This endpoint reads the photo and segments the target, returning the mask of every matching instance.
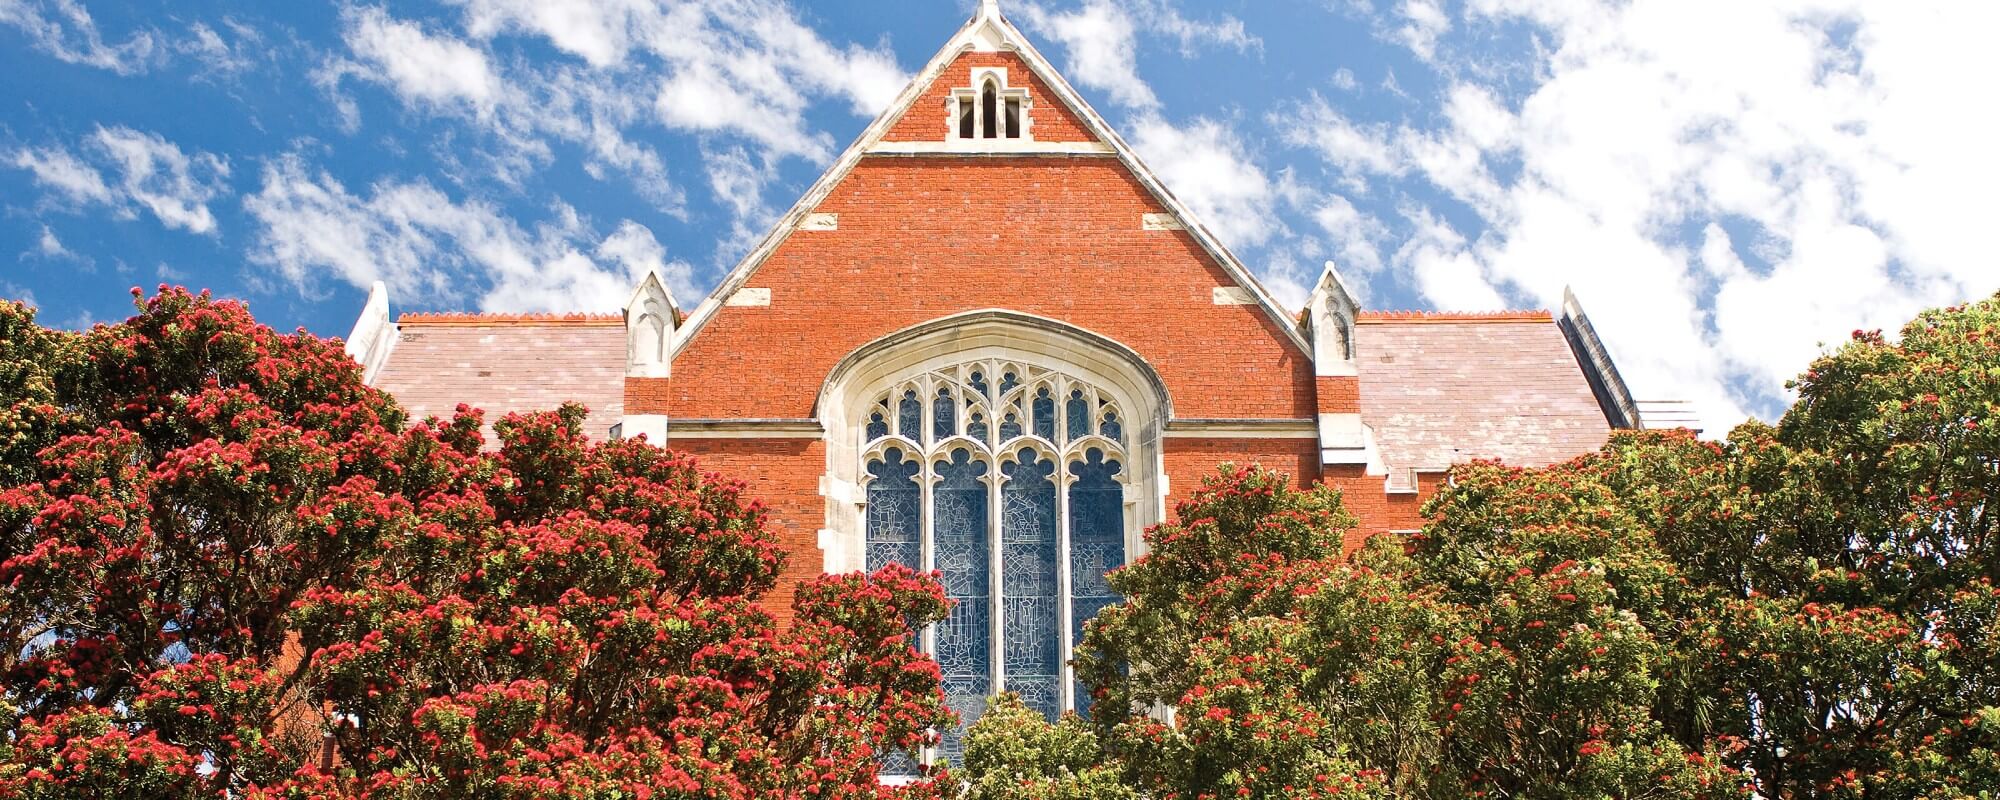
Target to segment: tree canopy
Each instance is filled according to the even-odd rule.
[[[785,558],[760,506],[733,484],[640,440],[591,444],[580,432],[581,408],[506,417],[486,429],[478,412],[410,422],[388,396],[366,386],[338,343],[259,327],[243,305],[162,287],[130,320],[77,333],[43,329],[21,304],[0,303],[0,697],[0,797],[486,798],[832,798],[935,795],[931,784],[885,788],[875,777],[883,751],[917,746],[948,721],[935,664],[913,647],[909,631],[942,617],[947,603],[935,581],[894,567],[869,575],[824,576],[800,588],[787,625],[760,607]]]
[[[1353,525],[1331,487],[1294,488],[1282,474],[1227,468],[1178,507],[1176,522],[1148,532],[1148,553],[1110,579],[1127,600],[1099,614],[1078,651],[1077,671],[1095,695],[1088,724],[1071,718],[1052,725],[1003,702],[970,732],[966,762],[969,784],[978,798],[1157,798],[1536,797],[1990,798],[2000,794],[2000,452],[2000,295],[1982,302],[1923,313],[1893,339],[1865,331],[1815,362],[1794,384],[1799,400],[1776,426],[1749,422],[1711,443],[1684,431],[1618,433],[1600,452],[1538,470],[1481,462],[1458,468],[1425,507],[1428,525],[1411,538],[1376,537],[1356,554],[1341,553],[1339,533]]]

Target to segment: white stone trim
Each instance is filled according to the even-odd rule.
[[[1115,148],[1100,142],[1059,142],[1008,140],[975,140],[956,143],[916,141],[878,142],[870,146],[866,152],[870,155],[947,155],[980,156],[1048,155],[1083,156],[1116,156]]]
[[[806,215],[800,224],[799,231],[838,231],[838,213],[816,212]]]
[[[773,291],[769,288],[757,287],[744,287],[738,289],[730,294],[727,305],[734,307],[765,307],[771,305]]]
[[[619,427],[618,438],[625,439],[636,438],[643,434],[649,443],[664,447],[668,441],[668,416],[656,414],[628,414],[623,417]]]
[[[1185,230],[1184,224],[1171,213],[1149,213],[1142,214],[1141,221],[1141,230],[1154,231],[1174,231]]]
[[[813,419],[690,419],[684,418],[673,421],[673,436],[675,440],[694,439],[819,439],[824,431],[818,421]]]
[[[1214,305],[1253,305],[1257,303],[1255,296],[1247,289],[1235,286],[1219,286],[1212,289],[1212,301]]]
[[[1308,419],[1247,419],[1178,419],[1170,422],[1164,435],[1168,438],[1207,439],[1315,439],[1319,436],[1317,423]]]

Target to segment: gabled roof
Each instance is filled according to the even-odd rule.
[[[677,355],[696,337],[736,291],[744,287],[755,272],[826,197],[881,141],[890,128],[911,109],[919,97],[962,53],[971,50],[1002,50],[1014,52],[1053,92],[1056,100],[1068,107],[1167,211],[1176,217],[1201,248],[1223,268],[1237,284],[1251,292],[1257,304],[1300,351],[1310,356],[1312,350],[1291,314],[1286,313],[1253,274],[1204,226],[1186,205],[1173,195],[1113,128],[1075,90],[1019,30],[999,12],[997,0],[982,0],[978,11],[928,62],[890,105],[864,131],[693,312],[675,339],[673,352]],[[1074,144],[1061,149],[1080,153]]]

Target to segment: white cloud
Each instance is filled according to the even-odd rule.
[[[12,166],[30,171],[37,183],[71,205],[114,204],[116,199],[100,173],[68,150],[58,147],[17,150],[8,160]]]
[[[146,208],[165,226],[202,234],[214,234],[218,225],[207,203],[226,192],[230,166],[224,158],[200,150],[191,155],[157,134],[122,127],[98,128],[82,142],[81,155],[59,146],[19,150],[6,160],[14,166],[31,172],[36,182],[51,194],[46,200],[77,209],[93,206],[107,206],[122,218],[132,218],[134,206]]]
[[[122,178],[120,188],[125,195],[148,209],[165,225],[203,234],[214,233],[217,224],[206,203],[226,190],[223,181],[231,174],[227,160],[203,151],[191,156],[158,135],[119,127],[98,129],[93,137],[95,149],[113,163]]]
[[[382,8],[349,9],[344,15],[343,39],[358,61],[343,63],[342,68],[368,79],[388,84],[407,104],[447,107],[461,103],[481,113],[489,113],[499,100],[502,85],[483,51],[446,34],[428,32],[419,24],[392,18]]]
[[[197,77],[207,79],[228,79],[238,76],[251,68],[266,51],[267,45],[262,35],[254,29],[233,19],[225,18],[220,25],[229,35],[203,22],[197,22],[189,27],[187,37],[174,43],[174,50],[193,59],[199,66]]]
[[[1185,126],[1177,126],[1155,116],[1142,115],[1131,124],[1132,146],[1174,195],[1231,248],[1263,244],[1281,231],[1281,225],[1275,216],[1276,188],[1261,167],[1247,157],[1245,145],[1230,127],[1213,119],[1197,118]]]
[[[36,48],[64,62],[104,69],[123,75],[142,73],[153,64],[160,52],[151,33],[144,31],[134,32],[124,43],[106,44],[89,12],[76,0],[0,0],[0,23],[16,27],[26,35]]]
[[[1069,57],[1063,69],[1067,77],[1084,86],[1106,91],[1116,104],[1138,111],[1156,111],[1160,104],[1150,86],[1137,74],[1137,32],[1161,35],[1174,40],[1183,56],[1192,57],[1206,44],[1246,50],[1261,48],[1261,41],[1249,33],[1241,20],[1226,16],[1208,23],[1186,19],[1174,5],[1164,0],[1140,0],[1136,2],[1114,2],[1110,0],[1086,0],[1080,6],[1068,11],[1053,11],[1039,3],[1024,4],[1019,10],[1023,21],[1034,30],[1061,43]]]
[[[1434,59],[1437,40],[1449,30],[1451,20],[1437,0],[1402,0],[1397,9],[1397,15],[1402,18],[1403,24],[1396,29],[1396,37],[1422,59],[1428,61]]]
[[[692,266],[684,260],[667,260],[663,246],[648,228],[630,220],[624,220],[613,233],[601,242],[595,252],[597,256],[622,266],[627,275],[642,275],[649,271],[659,271],[676,301],[685,309],[691,309],[701,298],[701,293],[694,283]]]
[[[609,237],[598,239],[588,223],[567,205],[557,203],[549,220],[527,229],[489,204],[476,200],[456,201],[427,182],[379,181],[362,194],[353,193],[330,174],[310,169],[298,155],[289,155],[265,165],[262,190],[245,198],[245,209],[259,224],[250,259],[273,270],[282,281],[309,293],[326,277],[362,288],[383,280],[403,302],[452,304],[469,301],[488,311],[605,311],[617,309],[637,276],[654,267],[687,287],[688,268],[682,262],[667,263],[657,240],[639,224],[625,220]]]
[[[33,245],[19,255],[18,260],[24,261],[34,259],[51,262],[64,262],[74,264],[88,271],[95,264],[92,259],[72,250],[62,242],[51,227],[44,223]]]
[[[1575,287],[1639,396],[1695,399],[1713,433],[1724,430],[1750,408],[1768,416],[1788,401],[1781,384],[1854,328],[1893,328],[1920,308],[1988,295],[2000,286],[1988,236],[1992,186],[2000,183],[1999,108],[1946,88],[1991,71],[1984,34],[2000,22],[2000,5],[1875,3],[1864,0],[1636,0],[1632,2],[1472,0],[1460,27],[1527,24],[1548,43],[1505,74],[1534,76],[1524,87],[1440,55],[1443,111],[1434,123],[1373,126],[1353,123],[1315,96],[1302,103],[1316,130],[1291,141],[1314,149],[1346,180],[1407,197],[1416,179],[1466,205],[1478,222],[1468,243],[1427,209],[1412,214],[1398,258],[1426,298],[1441,305],[1484,307],[1499,299],[1553,305],[1566,284]],[[1420,58],[1451,51],[1411,40]]]
[[[795,11],[778,0],[576,0],[559,4],[525,0],[452,0],[463,9],[461,33],[397,19],[378,8],[351,10],[345,39],[351,54],[328,60],[318,75],[350,130],[359,128],[358,106],[340,88],[348,78],[385,86],[413,110],[463,118],[477,130],[484,169],[469,171],[511,184],[553,159],[551,142],[569,142],[585,149],[587,173],[602,179],[622,175],[663,212],[684,214],[684,197],[643,128],[649,125],[749,143],[765,163],[796,156],[818,163],[831,159],[834,141],[805,122],[806,111],[820,100],[844,101],[857,115],[874,115],[889,103],[907,78],[887,49],[833,45],[797,20]],[[576,60],[508,60],[494,56],[506,36],[543,41]]]

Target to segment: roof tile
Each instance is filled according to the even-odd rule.
[[[398,341],[375,379],[376,386],[390,392],[414,418],[451,415],[460,402],[484,410],[489,423],[510,413],[553,409],[564,402],[579,402],[590,409],[584,432],[601,440],[623,416],[625,336],[619,317],[596,315],[528,315],[406,314],[401,317]]]
[[[1611,430],[1569,345],[1546,311],[1471,315],[1418,312],[1368,312],[1355,331],[1362,417],[1373,429],[1378,446],[1390,467],[1437,469],[1475,459],[1498,459],[1518,466],[1541,466],[1563,461],[1601,447]]]

